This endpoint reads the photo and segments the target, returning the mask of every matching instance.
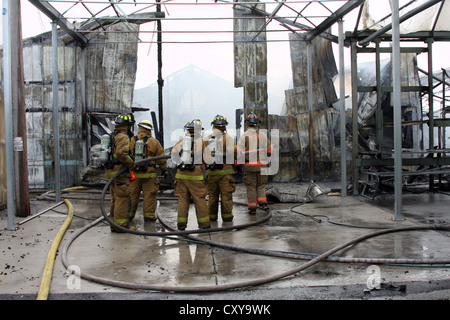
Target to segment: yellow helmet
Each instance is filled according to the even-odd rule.
[[[114,122],[115,122],[115,125],[124,125],[122,124],[129,125],[133,125],[135,122],[134,118],[132,114],[122,114],[118,116],[117,117]]]
[[[226,118],[220,115],[216,115],[216,116],[211,123],[211,125],[218,127],[223,127],[228,125],[228,122]]]
[[[190,130],[194,130],[200,128],[203,130],[202,123],[199,119],[195,119],[193,120],[188,122],[184,127],[185,129]]]

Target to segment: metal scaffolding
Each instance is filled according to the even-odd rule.
[[[258,30],[254,30],[255,37],[243,41],[289,41],[277,35],[296,33],[302,41],[309,44],[317,37],[321,37],[339,45],[340,102],[341,162],[341,184],[342,196],[346,196],[348,180],[345,142],[346,138],[345,115],[344,47],[351,47],[353,138],[352,165],[353,195],[359,194],[360,169],[367,166],[393,166],[395,179],[396,219],[402,219],[401,194],[402,167],[407,163],[416,164],[424,164],[424,158],[402,160],[401,129],[403,124],[400,116],[401,106],[400,93],[414,90],[427,93],[429,97],[429,150],[434,146],[434,127],[444,128],[448,120],[434,119],[433,110],[433,73],[432,44],[436,41],[450,41],[450,33],[443,20],[449,6],[445,0],[409,1],[387,0],[388,13],[377,21],[362,21],[367,14],[373,1],[355,0],[333,0],[311,1],[304,0],[262,1],[251,1],[199,0],[195,2],[172,1],[68,0],[28,0],[54,23],[53,35],[56,36],[56,24],[69,36],[64,42],[76,41],[83,47],[96,44],[95,33],[122,32],[136,33],[131,23],[141,21],[155,21],[159,24],[157,30],[138,33],[138,43],[156,43],[159,47],[158,59],[163,60],[162,48],[164,44],[205,43],[236,43],[233,35],[241,31],[220,28],[213,30],[205,30],[200,27],[190,28],[171,27],[174,23],[213,20],[233,20],[237,17],[230,15],[204,15],[199,12],[202,7],[221,8],[244,8],[252,13],[251,17],[240,16],[239,19],[261,19],[264,25]],[[381,160],[379,156],[369,158],[361,152],[358,143],[358,96],[360,92],[375,91],[379,97],[387,90],[393,93],[394,124],[394,155]],[[379,76],[379,58],[381,52],[392,52],[393,81],[389,88],[382,86],[378,77],[376,87],[364,88],[358,85],[357,65],[358,53],[372,52],[376,54],[377,71]],[[428,86],[406,87],[401,85],[400,74],[400,53],[411,52],[427,52],[429,57]],[[425,12],[429,13],[432,8],[434,11],[430,30],[416,30],[405,33],[402,24]],[[381,154],[383,145],[382,134],[384,125],[382,120],[381,103],[379,98],[376,116],[377,147],[376,153]],[[195,8],[198,12],[192,16],[171,16],[170,11],[177,6]],[[354,21],[354,30],[345,33],[343,22],[352,13],[358,12],[359,8],[359,13]],[[450,165],[449,159],[444,153],[442,157],[428,159],[427,165]],[[427,43],[427,48],[403,48],[400,43],[415,41]],[[111,27],[120,22],[129,23],[127,31],[117,31]],[[163,109],[161,93],[158,108],[160,115],[158,127],[163,129],[162,113]],[[8,37],[4,35],[4,65],[7,67]],[[311,52],[309,49],[306,69],[311,82]],[[264,31],[274,36],[270,39],[260,40],[257,34]],[[162,93],[162,60],[159,65],[158,83]],[[312,110],[313,101],[311,83],[309,82],[309,110]],[[54,94],[54,116],[57,120],[58,96]],[[4,86],[5,94],[9,84],[8,73],[4,72]],[[55,120],[55,139],[58,146],[58,124]],[[381,42],[388,42],[392,48],[380,47]],[[184,40],[186,35],[196,36],[195,40]],[[5,99],[5,114],[11,103]],[[54,55],[57,54],[57,40],[53,45]],[[7,145],[7,156],[11,155],[11,147]],[[310,142],[310,156],[312,160],[313,148]],[[309,119],[311,127],[313,115],[310,111]],[[57,82],[57,74],[53,75],[53,83]],[[337,27],[337,35],[333,34],[333,27]],[[3,0],[5,9],[9,0]],[[55,147],[56,160],[59,154]],[[60,161],[55,161],[57,170]],[[157,40],[152,39],[156,33]]]

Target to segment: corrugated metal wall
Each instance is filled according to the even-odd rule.
[[[137,65],[137,40],[136,33],[130,33],[128,28],[118,22],[107,30],[124,32],[97,33],[86,48],[81,48],[74,42],[66,45],[64,40],[67,36],[61,31],[58,35],[58,87],[61,182],[61,188],[80,185],[89,162],[89,154],[92,131],[90,119],[92,114],[104,113],[106,117],[123,112],[131,112],[132,101]],[[53,56],[52,52],[51,33],[46,33],[23,41],[27,137],[29,180],[29,188],[55,188],[53,114],[52,61]],[[0,129],[0,171],[2,179],[5,179],[4,171],[4,132]],[[6,199],[6,182],[0,182],[0,206]],[[3,102],[2,102],[0,120],[3,121]],[[138,33],[139,25],[133,25]]]
[[[243,87],[244,97],[244,118],[253,111],[262,121],[261,128],[268,128],[268,99],[267,76],[267,48],[265,27],[265,20],[259,17],[251,10],[237,5],[234,9],[234,32],[235,84],[235,88]],[[265,10],[265,4],[256,5],[257,9]],[[253,0],[242,0],[239,2],[250,2]]]
[[[26,110],[28,158],[29,172],[29,182],[30,188],[55,188],[54,164],[53,106],[52,71],[52,53],[51,34],[47,33],[40,36],[24,41],[24,67]],[[58,78],[59,126],[60,142],[61,186],[66,187],[76,185],[80,182],[79,172],[83,164],[82,114],[81,87],[81,79],[78,71],[81,70],[80,57],[81,49],[73,45],[65,46],[60,43],[58,49]]]
[[[312,115],[313,155],[313,161],[314,177],[311,177],[310,152],[310,138],[307,66],[306,43],[295,34],[291,34],[291,59],[294,88],[285,91],[286,105],[286,114],[281,116],[269,116],[270,122],[268,127],[280,130],[280,168],[284,168],[273,177],[273,181],[280,181],[315,178],[319,177],[323,179],[338,177],[338,172],[340,158],[336,153],[334,131],[335,122],[334,118],[335,112],[332,105],[338,100],[333,83],[333,77],[338,73],[330,42],[320,37],[315,38],[312,43],[313,47],[312,60],[313,80],[313,111]]]
[[[86,108],[87,112],[110,112],[115,113],[130,112],[132,103],[137,64],[137,37],[136,33],[130,33],[130,28],[123,23],[119,23],[108,27],[108,33],[99,33],[86,50],[86,90]],[[139,30],[139,25],[133,25],[133,30]]]

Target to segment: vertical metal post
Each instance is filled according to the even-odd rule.
[[[399,0],[391,0],[392,18],[392,50],[393,90],[393,111],[394,115],[393,119],[394,123],[394,186],[395,207],[394,209],[395,215],[395,220],[403,220],[402,211],[402,150],[401,127],[401,86],[400,51],[400,43],[399,20]]]
[[[427,39],[428,47],[428,94],[429,100],[428,98],[429,109],[428,116],[429,120],[428,124],[429,128],[429,150],[434,150],[434,95],[433,74],[434,76],[433,69],[433,45],[432,47],[433,39]],[[434,185],[434,175],[429,175],[429,189],[433,191]]]
[[[4,112],[5,144],[5,154],[7,193],[7,221],[8,223],[7,230],[16,230],[15,221],[16,210],[15,195],[15,182],[13,134],[13,121],[12,117],[13,113],[12,104],[12,100],[11,51],[10,24],[11,17],[10,14],[10,0],[3,0],[2,20],[3,24],[3,66],[4,72],[3,76],[4,104]]]
[[[376,40],[376,81],[377,103],[376,114],[375,118],[376,122],[376,145],[379,152],[382,152],[384,140],[383,142],[383,122],[382,99],[382,90],[381,67],[380,44],[380,40]]]
[[[359,173],[358,168],[356,162],[359,152],[358,135],[358,77],[357,54],[357,46],[356,41],[353,40],[351,46],[351,63],[352,99],[352,157],[353,179],[353,195],[358,195],[359,191]]]
[[[82,122],[82,128],[88,132],[90,131],[90,127],[87,120],[88,115],[86,105],[87,107],[86,92],[86,48],[82,46],[81,51],[81,66],[80,70],[81,78],[81,107],[82,111],[81,114],[83,115]],[[90,138],[90,134],[88,134],[87,139],[83,141],[84,146],[83,151],[83,166],[87,167],[89,162],[88,157],[89,159],[88,152],[90,145],[91,140]]]
[[[428,101],[429,105],[429,148],[431,151],[434,147],[434,106],[433,89],[434,91],[433,84],[433,45],[432,47],[433,40],[431,39],[427,39],[428,47],[428,75],[429,97]]]
[[[60,149],[59,126],[59,112],[58,89],[58,42],[57,25],[56,21],[52,21],[52,75],[53,105],[53,111],[54,133],[54,155],[55,189],[55,201],[58,202],[60,201],[60,193],[61,189],[60,182]]]
[[[343,21],[341,18],[338,23],[339,29],[339,69],[340,91],[340,139],[341,161],[341,196],[343,197],[347,196],[347,167],[346,160],[347,156],[346,149],[346,132],[345,127],[346,123],[345,108],[345,74],[344,51],[344,38]]]
[[[163,92],[164,82],[162,74],[162,24],[161,19],[157,19],[157,34],[158,66],[158,100],[159,130],[159,141],[164,149],[164,137],[163,108]],[[161,12],[160,0],[157,0],[157,12]]]
[[[313,78],[312,73],[312,43],[308,41],[307,46],[307,63],[308,85],[308,99],[309,121],[309,134],[310,156],[310,178],[312,179],[314,175],[314,158],[313,127],[313,86],[312,82]]]
[[[446,117],[446,111],[445,107],[446,95],[445,91],[446,89],[446,84],[445,82],[446,78],[446,74],[445,69],[442,68],[442,86],[443,84],[442,91],[442,118],[445,119]],[[443,126],[442,129],[442,148],[445,149],[446,149],[446,126]],[[446,155],[445,151],[442,155],[443,156],[445,157]]]

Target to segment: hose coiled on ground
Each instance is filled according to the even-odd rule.
[[[271,276],[265,278],[229,284],[208,286],[193,286],[185,287],[139,284],[102,278],[85,273],[80,274],[81,278],[103,284],[113,286],[138,290],[151,290],[171,292],[214,292],[254,286],[269,283],[286,277],[302,271],[322,261],[352,262],[373,263],[382,263],[386,262],[391,263],[424,263],[423,259],[380,259],[358,258],[330,258],[331,255],[345,248],[356,244],[370,238],[385,234],[398,232],[428,230],[441,231],[450,231],[450,225],[442,225],[440,226],[428,225],[426,226],[416,226],[396,228],[381,230],[362,236],[335,247],[315,257],[300,255],[293,253],[286,253],[269,251],[265,250],[245,248],[217,242],[193,236],[188,234],[217,231],[221,231],[225,228],[185,231],[157,232],[145,232],[123,228],[124,232],[141,235],[161,236],[172,235],[184,235],[192,239],[216,246],[241,252],[274,256],[282,258],[309,259],[309,262],[303,264],[293,269]],[[103,190],[101,200],[101,208],[103,217],[100,218],[76,232],[64,247],[62,257],[64,266],[68,268],[67,252],[73,241],[83,233],[104,219],[111,225],[119,227],[109,218],[104,209],[104,200],[107,190],[116,177],[125,172],[126,168],[121,168],[108,182]],[[143,160],[139,162],[155,160],[163,158],[168,158],[170,156],[162,156]],[[168,229],[173,230],[159,215],[158,217],[162,224]],[[449,263],[449,260],[443,260],[436,263]],[[238,226],[233,226],[226,229],[236,229]],[[255,222],[246,226],[254,225],[262,221]],[[270,215],[266,216],[264,222],[269,219]]]
[[[302,265],[293,269],[271,276],[265,278],[229,284],[206,286],[191,286],[187,287],[171,286],[153,285],[139,284],[103,278],[81,272],[79,276],[84,279],[95,282],[107,285],[130,289],[141,290],[152,290],[168,292],[184,292],[188,293],[211,292],[215,292],[260,285],[272,282],[286,277],[302,271],[324,260],[331,255],[345,248],[356,244],[367,239],[385,234],[399,232],[424,230],[445,231],[450,231],[450,225],[436,226],[429,225],[425,226],[416,226],[396,228],[377,231],[357,238],[335,247],[321,254]],[[67,243],[63,249],[62,260],[65,267],[69,267],[67,256],[68,249],[75,240],[79,236],[86,231],[103,220],[105,218],[101,217],[100,218],[81,229],[79,229]],[[244,252],[249,252],[255,250],[244,250],[245,248],[234,247]],[[287,255],[283,258],[294,258]],[[205,241],[199,237],[199,241]],[[278,257],[284,257],[281,253]],[[261,254],[263,252],[259,250]]]

